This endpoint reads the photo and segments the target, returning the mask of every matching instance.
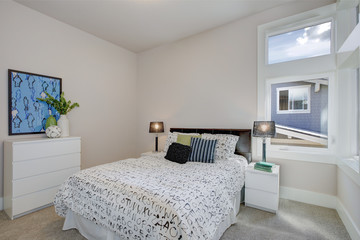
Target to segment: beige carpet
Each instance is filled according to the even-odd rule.
[[[315,240],[323,240],[327,239],[340,240],[351,240],[344,226],[335,210],[287,200],[281,200],[278,214],[273,214],[243,206],[238,217],[238,222],[229,228],[223,235],[222,240],[237,240],[235,239],[258,240],[268,239],[277,240],[286,240],[293,239],[298,240],[302,239]],[[0,240],[76,240],[85,239],[75,230],[61,231],[64,219],[55,215],[53,206],[25,216],[12,221],[8,219],[4,211],[0,212]]]

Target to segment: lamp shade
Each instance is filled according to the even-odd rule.
[[[164,126],[163,122],[150,122],[149,131],[149,133],[163,133],[164,131]]]
[[[256,137],[263,137],[265,138],[270,137],[274,137],[276,133],[275,124],[275,122],[273,121],[254,121],[253,132],[253,136]]]

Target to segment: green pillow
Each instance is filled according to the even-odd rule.
[[[177,139],[177,143],[185,145],[190,146],[191,141],[191,137],[196,138],[201,138],[201,135],[186,135],[178,134]]]

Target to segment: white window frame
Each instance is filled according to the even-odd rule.
[[[272,153],[272,154],[277,155],[283,151],[285,151],[288,153],[294,153],[305,152],[311,154],[323,154],[328,155],[333,153],[332,151],[335,147],[333,141],[330,141],[331,138],[329,136],[334,135],[333,130],[329,130],[335,128],[335,124],[334,117],[330,117],[336,115],[334,108],[329,107],[336,103],[334,101],[330,96],[336,95],[334,87],[334,72],[329,73],[315,74],[311,75],[297,76],[291,76],[279,78],[275,78],[267,79],[266,84],[266,119],[271,119],[271,85],[274,84],[292,82],[313,80],[314,79],[321,79],[323,78],[328,79],[329,84],[328,86],[328,148],[302,147],[298,146],[278,145],[272,145],[270,139],[268,141],[268,155]]]
[[[360,49],[356,39],[351,37],[359,26],[359,0],[354,1],[339,1],[338,15],[342,18],[337,19],[338,28],[344,31],[339,31],[338,38],[341,44],[338,48],[339,57],[338,62],[338,73],[339,83],[342,82],[344,84],[339,85],[340,96],[342,106],[339,110],[340,115],[346,115],[342,118],[341,127],[346,126],[348,128],[342,128],[339,132],[343,140],[338,145],[339,154],[337,163],[339,168],[359,186],[360,186],[360,166],[359,162],[360,146],[360,100],[359,96],[360,92],[360,78],[359,73],[360,63],[359,59],[360,53]],[[344,46],[348,45],[349,43],[354,45],[357,49],[348,50],[348,52],[341,51],[339,50],[344,50]]]
[[[279,29],[272,30],[268,32],[267,31],[266,38],[266,64],[269,65],[280,64],[285,62],[289,62],[301,60],[305,60],[311,58],[324,56],[333,54],[335,52],[335,48],[334,39],[333,39],[335,36],[333,32],[335,28],[334,27],[334,17],[328,17],[330,18],[326,18],[319,20],[315,20],[311,21],[307,20],[295,24],[289,24],[288,26],[284,26]],[[284,61],[276,63],[269,63],[269,48],[268,44],[269,40],[270,37],[290,32],[302,29],[319,25],[328,22],[332,23],[331,24],[331,32],[330,39],[331,43],[330,48],[330,54],[326,54],[318,56],[311,57],[307,57],[299,59],[294,60]]]
[[[299,14],[281,19],[258,26],[258,103],[257,120],[270,120],[271,98],[269,100],[269,88],[273,82],[279,82],[302,81],[306,79],[312,79],[325,77],[329,80],[328,117],[328,148],[324,149],[307,147],[290,146],[282,145],[270,145],[270,139],[267,139],[268,148],[267,155],[269,159],[276,158],[291,160],[337,164],[337,159],[334,153],[336,151],[337,121],[337,90],[336,92],[337,80],[334,74],[336,71],[335,40],[336,26],[334,22],[336,10],[336,4],[331,4],[326,6]],[[331,54],[279,63],[268,64],[267,37],[273,35],[298,29],[302,27],[315,25],[329,21],[332,20],[331,41]],[[262,147],[260,139],[254,138],[255,144],[253,145],[254,159],[261,159]]]
[[[356,131],[356,153],[353,157],[354,164],[350,167],[353,168],[359,175],[360,173],[360,156],[359,158],[360,152],[360,65],[356,70],[356,110],[355,110],[357,113],[355,119],[356,127],[355,125]],[[357,7],[357,12],[359,8],[359,4]]]
[[[276,90],[277,98],[277,114],[294,114],[305,113],[309,113],[311,112],[310,108],[311,108],[311,85],[302,85],[300,86],[293,86],[277,88]],[[288,110],[280,110],[280,104],[279,92],[288,90],[290,96],[290,93],[292,89],[296,89],[297,88],[306,88],[308,93],[307,105],[307,109],[296,109],[298,110],[288,108]],[[288,106],[290,103],[290,97],[289,96],[288,102]]]
[[[347,128],[343,128],[339,133],[342,137],[342,141],[338,145],[339,154],[337,163],[339,168],[341,169],[360,186],[360,170],[358,154],[359,154],[359,140],[360,128],[358,118],[359,113],[360,115],[360,106],[359,91],[360,83],[356,74],[356,67],[344,68],[339,66],[339,83],[342,82],[340,90],[342,92],[341,97],[342,111],[339,111],[340,115],[347,115],[342,118],[341,126],[347,126]],[[358,101],[354,101],[355,98]]]
[[[356,71],[356,79],[357,77],[356,84],[357,94],[356,98],[357,108],[356,106],[357,114],[356,118],[357,126],[356,125],[357,132],[357,140],[356,138],[357,144],[357,155],[354,156],[354,158],[358,161],[359,161],[360,149],[360,66]],[[357,170],[360,172],[360,169]]]

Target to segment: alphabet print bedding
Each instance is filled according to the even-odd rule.
[[[83,170],[69,177],[57,192],[54,203],[57,214],[65,217],[68,209],[97,224],[116,232],[121,238],[128,239],[212,239],[218,226],[233,208],[231,201],[241,190],[244,183],[244,174],[247,163],[246,159],[240,156],[210,164],[206,163],[189,162],[185,164],[179,164],[166,160],[162,154],[155,156],[147,156],[136,159],[128,159]]]

